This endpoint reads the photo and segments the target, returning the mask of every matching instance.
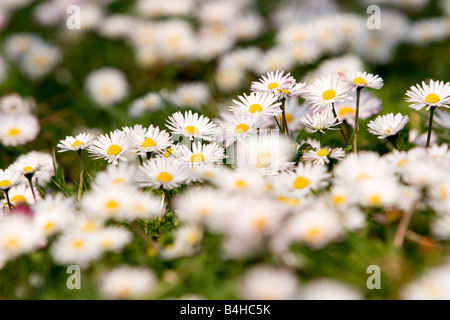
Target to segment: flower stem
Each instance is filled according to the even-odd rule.
[[[397,230],[394,241],[394,245],[397,247],[401,247],[403,244],[405,236],[408,230],[408,226],[414,211],[414,205],[411,209],[403,213],[402,217]]]
[[[426,144],[426,148],[428,148],[430,144],[431,138],[432,128],[434,112],[436,108],[436,106],[432,106],[430,109],[430,114],[428,130],[427,140]]]
[[[348,142],[348,137],[346,135],[343,130],[342,124],[340,122],[339,126],[339,130],[344,139],[344,140],[347,145],[349,141]],[[335,118],[338,119],[335,109],[334,103],[332,103],[332,111]]]
[[[289,131],[287,123],[285,109],[285,105],[287,100],[285,98],[285,103],[283,104],[281,104],[282,115],[282,119],[283,133],[288,136],[289,136]]]
[[[12,210],[12,206],[9,198],[8,191],[9,193],[9,189],[7,189],[3,190],[4,193],[6,198],[9,210],[10,213]]]
[[[37,201],[35,193],[33,186],[32,181],[33,174],[25,174],[26,179],[27,179],[32,192],[33,197],[34,201],[35,204]]]
[[[82,192],[82,190],[84,183],[84,163],[82,154],[81,149],[77,151],[79,157],[80,165],[80,175],[79,186],[78,191],[77,200],[80,201]]]
[[[167,205],[169,210],[173,212],[171,213],[174,213],[174,211],[172,207],[171,200],[169,196],[168,191],[165,189],[163,189],[165,197],[165,198],[167,201]],[[163,219],[166,216],[167,212],[168,211],[164,210]]]
[[[359,118],[359,114],[360,96],[361,92],[363,88],[364,87],[358,87],[356,90],[356,104],[355,121],[354,125],[353,144],[353,148],[355,155],[357,152],[357,133],[359,129],[358,122]]]

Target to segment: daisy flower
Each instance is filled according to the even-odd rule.
[[[200,141],[192,144],[192,151],[187,147],[183,145],[180,149],[180,159],[191,165],[195,165],[212,164],[221,162],[221,160],[225,158],[224,149],[216,143],[206,144],[202,144]]]
[[[59,265],[65,265],[76,264],[82,269],[86,269],[94,261],[100,258],[103,252],[93,233],[68,232],[63,234],[54,242],[50,248],[50,252],[54,262]]]
[[[386,137],[394,136],[408,123],[409,119],[408,115],[404,116],[399,113],[394,116],[393,112],[383,116],[379,116],[373,120],[370,121],[368,125],[368,130],[372,135],[377,135],[379,139],[388,138]]]
[[[0,128],[0,143],[6,146],[15,146],[24,144],[35,139],[38,134],[40,130],[40,126],[38,120],[34,115],[28,114],[22,114],[18,115],[8,115],[2,116],[2,124]]]
[[[314,83],[307,86],[305,90],[305,94],[304,97],[306,101],[312,105],[312,108],[320,108],[329,106],[334,103],[347,99],[352,99],[347,96],[347,90],[343,84],[337,76],[329,75],[320,79],[316,79]]]
[[[162,187],[164,189],[172,189],[178,187],[186,181],[189,177],[189,171],[187,165],[177,160],[173,160],[170,158],[155,158],[143,163],[143,166],[138,168],[141,172],[141,176],[139,180],[142,187],[146,187],[148,186],[156,188]]]
[[[89,148],[93,142],[95,138],[94,134],[88,133],[80,133],[74,137],[72,136],[65,136],[67,137],[63,140],[59,140],[61,141],[57,144],[57,147],[61,149],[57,152],[76,151],[77,151]]]
[[[39,43],[33,43],[28,50],[20,60],[20,66],[23,72],[32,80],[37,80],[41,78],[47,74],[58,64],[61,59],[62,55],[60,51],[57,47],[48,44],[42,41],[37,42]]]
[[[19,185],[22,181],[23,176],[22,176],[21,172],[13,169],[0,169],[0,190],[7,191],[13,187],[14,186]]]
[[[127,161],[125,155],[129,150],[130,148],[127,141],[127,137],[125,133],[119,130],[114,131],[109,134],[101,135],[94,140],[91,146],[87,149],[90,154],[96,159],[104,159],[113,164],[113,165],[117,165],[120,161],[118,160]]]
[[[117,252],[121,250],[125,246],[130,243],[133,238],[133,234],[127,230],[122,227],[116,226],[110,226],[99,230],[95,232],[95,239],[100,247],[102,251],[106,252],[107,251],[112,251]]]
[[[209,118],[205,116],[194,113],[190,110],[184,113],[184,117],[180,111],[175,113],[167,119],[168,124],[166,125],[172,133],[173,135],[177,135],[184,136],[192,140],[195,138],[202,139],[209,141],[213,139],[213,137],[216,133],[217,129],[217,124],[211,122]]]
[[[182,108],[186,108],[191,107],[196,109],[200,109],[204,105],[205,105],[210,97],[210,93],[208,87],[205,83],[199,82],[193,82],[191,83],[186,83],[179,85],[173,93],[168,96],[168,99],[175,105]]]
[[[131,148],[133,148],[133,151],[140,155],[144,155],[160,150],[164,150],[171,146],[172,142],[169,134],[166,130],[162,130],[157,126],[150,125],[147,129],[138,124],[133,127],[128,134],[129,142]]]
[[[8,191],[8,195],[10,199],[11,204],[15,206],[21,203],[24,204],[30,205],[35,202],[34,201],[33,195],[29,186],[26,184],[20,183],[22,184],[17,185],[13,187]],[[1,207],[5,207],[8,205],[6,199],[0,199],[0,209]],[[39,194],[35,194],[38,201],[38,203],[41,198],[40,198]]]
[[[266,125],[267,121],[263,117],[244,115],[234,115],[227,113],[221,113],[221,119],[214,120],[219,124],[219,129],[221,132],[220,136],[224,139],[226,147],[230,145],[235,141],[239,139],[244,139],[256,133],[258,129]]]
[[[358,119],[366,119],[375,114],[379,112],[382,108],[382,101],[379,99],[373,96],[368,92],[362,91],[360,97],[359,110]],[[340,121],[345,121],[349,125],[353,127],[355,123],[356,108],[354,102],[351,100],[345,100],[336,103],[335,105],[336,115]]]
[[[335,117],[331,112],[327,111],[317,111],[312,114],[314,115],[307,114],[298,120],[314,132],[318,132],[324,134],[325,134],[325,130],[330,129],[335,126],[340,124],[339,119]]]
[[[0,221],[0,252],[6,254],[6,257],[11,259],[26,253],[30,253],[39,247],[42,242],[42,236],[35,227],[33,220],[19,215],[10,215]]]
[[[142,267],[138,267],[123,265],[114,268],[106,272],[102,273],[98,281],[99,283],[99,289],[102,295],[111,299],[137,299],[150,293],[157,282],[156,274],[150,269]]]
[[[346,154],[342,148],[336,148],[332,149],[328,147],[320,148],[306,151],[302,155],[302,159],[304,162],[316,164],[321,165],[326,165],[331,161],[328,159],[333,159],[340,160],[344,158]]]
[[[93,184],[93,188],[106,188],[114,186],[131,186],[135,185],[136,177],[136,167],[127,163],[121,163],[116,166],[111,164],[107,166],[106,170],[98,173],[95,178]]]
[[[364,298],[363,294],[357,290],[345,284],[340,282],[333,279],[322,278],[320,279],[315,279],[305,285],[305,286],[302,290],[300,297],[303,300],[363,300]]]
[[[129,106],[128,113],[131,117],[136,118],[142,116],[146,112],[154,112],[161,109],[163,106],[163,102],[161,96],[157,93],[151,92],[140,98],[133,101]]]
[[[271,93],[277,97],[280,93],[288,93],[291,88],[295,83],[295,79],[289,74],[291,73],[284,74],[284,71],[277,70],[276,72],[271,71],[267,73],[267,76],[262,75],[259,81],[252,82],[251,87],[251,91],[256,92],[264,92]]]
[[[152,219],[162,214],[162,206],[160,198],[147,193],[137,192],[138,191],[129,194],[130,197],[129,204],[127,210],[122,214],[122,218],[127,221],[132,221],[138,219]]]
[[[277,102],[277,97],[269,93],[263,92],[253,92],[249,95],[239,96],[238,97],[240,101],[233,99],[233,105],[229,107],[231,112],[236,115],[253,115],[276,116],[282,112],[280,107],[281,103]]]
[[[35,100],[31,98],[23,98],[16,93],[12,93],[4,96],[0,100],[0,113],[7,114],[27,114],[34,110],[36,106]]]
[[[345,73],[339,72],[339,77],[348,85],[349,89],[357,90],[355,88],[365,88],[380,89],[384,84],[382,79],[378,75],[374,75],[366,72],[347,72]]]
[[[328,181],[331,177],[327,170],[324,166],[313,165],[308,163],[309,164],[302,164],[300,163],[296,169],[292,171],[287,171],[283,172],[279,175],[275,181],[279,189],[289,190],[293,193],[297,193],[304,194],[312,190],[316,190],[324,187],[328,185]]]
[[[123,186],[115,186],[107,189],[101,189],[97,188],[93,189],[82,197],[81,202],[81,206],[84,211],[90,215],[96,216],[103,220],[113,219],[120,220],[127,211],[128,211],[131,204],[130,200],[133,193],[136,192],[134,189]]]
[[[411,86],[410,90],[406,92],[407,97],[406,102],[411,102],[414,103],[408,106],[414,109],[419,110],[425,107],[427,111],[432,107],[443,107],[450,108],[450,82],[445,83],[442,81],[436,81],[430,80],[430,84],[428,85],[422,80],[422,87],[418,84],[415,86]]]
[[[331,242],[339,240],[343,233],[344,229],[337,213],[329,209],[323,204],[317,202],[310,207],[295,215],[288,223],[288,230],[286,230],[286,235],[294,240],[305,244],[313,249],[322,249]]]
[[[123,72],[117,69],[109,67],[104,67],[104,68],[91,72],[87,77],[85,81],[85,89],[93,101],[102,107],[109,107],[114,104],[121,102],[128,94],[130,88]]]
[[[210,187],[204,187],[200,188],[191,188],[184,192],[178,197],[173,200],[173,205],[176,217],[184,223],[203,224],[209,225],[218,220],[220,214],[222,210],[221,209],[223,194]]]
[[[238,293],[241,298],[248,300],[292,300],[297,299],[299,292],[298,275],[287,269],[282,269],[267,265],[257,265],[246,271],[239,282]]]
[[[292,159],[294,150],[291,140],[284,135],[280,135],[279,131],[271,130],[266,132],[260,132],[260,134],[251,136],[241,141],[237,140],[236,153],[236,157],[230,156],[227,161],[227,164],[234,164],[243,167],[256,170],[263,175],[269,175],[278,173],[280,170],[284,170],[292,167],[293,165]]]
[[[418,278],[404,285],[400,290],[400,297],[405,300],[450,300],[450,265],[447,263],[428,270]]]

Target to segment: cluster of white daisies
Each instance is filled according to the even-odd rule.
[[[317,4],[307,0],[279,2],[265,18],[257,9],[256,0],[211,0],[207,1],[191,0],[137,0],[126,13],[112,13],[108,7],[114,0],[95,1],[77,0],[45,0],[33,6],[33,20],[45,27],[57,28],[60,43],[78,44],[90,31],[109,39],[120,40],[131,46],[138,66],[146,68],[176,63],[181,70],[195,61],[205,62],[216,61],[217,66],[214,72],[214,82],[221,91],[226,92],[242,89],[247,83],[247,73],[261,74],[271,70],[292,69],[299,65],[310,65],[326,57],[347,54],[362,57],[367,61],[376,64],[385,64],[391,60],[398,45],[405,42],[417,45],[425,45],[434,41],[445,41],[449,36],[449,0],[439,0],[443,15],[413,21],[401,10],[418,11],[430,4],[430,0],[408,1],[404,0],[368,2],[361,0],[361,7],[377,4],[382,8],[383,16],[380,28],[372,30],[367,27],[369,17],[364,10],[359,13],[343,13],[340,5],[334,0],[322,0]],[[33,80],[39,79],[55,67],[62,58],[58,48],[29,33],[16,33],[8,36],[3,43],[5,55],[11,61],[19,63],[21,70]],[[0,30],[7,27],[9,17],[15,9],[32,4],[32,0],[6,1],[0,5]],[[68,8],[74,5],[80,7],[80,30],[67,28]],[[263,49],[255,45],[243,45],[272,31],[276,34],[272,47]],[[120,95],[120,93],[106,91],[98,95]],[[0,57],[0,76],[4,75],[2,59]],[[68,73],[62,68],[60,74]]]
[[[401,216],[394,243],[400,247],[407,237],[421,237],[408,228],[409,221],[416,210],[430,208],[437,214],[430,228],[435,241],[450,240],[450,156],[448,144],[439,145],[432,140],[430,129],[425,145],[402,151],[397,149],[382,156],[372,151],[357,151],[358,120],[375,115],[381,108],[380,101],[365,91],[382,88],[383,80],[378,76],[364,72],[327,75],[311,84],[298,82],[288,73],[276,71],[263,76],[251,84],[251,92],[237,97],[219,119],[210,119],[194,111],[176,112],[167,119],[166,129],[138,124],[96,136],[87,132],[67,137],[56,145],[60,152],[77,152],[80,162],[80,177],[77,197],[59,192],[52,194],[46,186],[54,174],[56,162],[50,155],[34,151],[21,156],[8,168],[0,171],[0,188],[5,196],[0,223],[0,266],[18,257],[47,247],[55,263],[59,265],[76,264],[85,270],[107,252],[121,252],[136,236],[143,237],[149,247],[148,254],[164,259],[175,259],[197,254],[201,249],[205,232],[223,235],[221,250],[223,259],[248,259],[265,252],[271,253],[279,266],[258,265],[248,270],[238,282],[235,295],[247,299],[318,299],[323,298],[364,299],[364,290],[350,286],[331,279],[316,279],[307,284],[299,284],[295,271],[301,267],[301,260],[289,250],[294,242],[318,251],[335,242],[345,242],[348,235],[368,227],[368,212],[372,209],[398,210]],[[110,298],[130,298],[148,294],[158,281],[154,272],[146,268],[121,266],[101,275],[100,291]],[[406,94],[411,108],[430,110],[430,128],[435,109],[450,107],[450,83],[432,81],[411,87]],[[368,124],[368,132],[394,143],[408,120],[408,116],[388,114],[377,117]],[[140,223],[163,218],[172,213],[179,224],[173,233],[173,241],[169,244],[159,243],[147,236]],[[402,298],[422,298],[449,297],[442,277],[437,279],[433,293],[426,289],[427,281],[420,279],[405,286],[400,294]],[[84,179],[84,151],[95,159],[105,159],[109,164],[105,171],[98,172],[88,186]],[[31,101],[10,95],[13,103],[0,103],[3,112],[29,112]],[[354,149],[349,153],[340,147],[332,148],[322,143],[322,136],[332,130]],[[307,139],[296,140],[301,128],[312,133]],[[385,224],[382,213],[371,216],[375,223]],[[448,266],[437,270],[448,278]],[[299,96],[306,101],[300,106]]]

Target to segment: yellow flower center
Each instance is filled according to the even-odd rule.
[[[111,96],[113,92],[112,87],[110,84],[104,84],[100,89],[100,94],[107,97]]]
[[[372,206],[376,206],[380,204],[381,202],[381,200],[379,196],[378,195],[374,195],[370,197],[368,203]]]
[[[111,200],[106,203],[106,208],[109,210],[116,210],[119,206],[119,205],[116,201],[112,200]]]
[[[41,55],[35,55],[32,59],[36,67],[41,67],[45,66],[47,60],[46,60],[45,56]]]
[[[11,181],[9,180],[4,180],[0,181],[0,188],[6,189],[7,188],[11,187]]]
[[[27,166],[23,168],[23,172],[26,172],[27,173],[33,170],[34,169],[30,166]]]
[[[308,241],[313,241],[320,237],[322,234],[322,230],[316,227],[312,227],[314,228],[309,229],[305,237],[305,240]]]
[[[271,162],[271,153],[268,151],[263,151],[258,153],[255,166],[258,168],[264,168],[270,166]]]
[[[172,177],[168,172],[162,172],[160,173],[159,173],[156,179],[156,180],[161,182],[163,183],[167,182],[172,181],[173,178]]]
[[[8,135],[12,137],[13,137],[17,136],[20,132],[20,130],[18,128],[14,127],[12,128],[8,131]]]
[[[48,222],[44,227],[44,232],[46,233],[50,233],[54,228],[55,224],[51,222]]]
[[[16,237],[9,237],[4,243],[4,248],[7,249],[15,249],[19,247],[20,246],[20,242],[18,238]]]
[[[310,184],[310,181],[306,178],[301,176],[296,178],[293,184],[293,188],[296,189],[302,189],[306,187]]]
[[[391,131],[393,130],[391,128],[387,128],[389,129],[386,129],[384,133],[386,134],[390,132]]]
[[[338,111],[338,115],[341,117],[345,117],[349,114],[353,115],[355,114],[355,110],[351,107],[350,106],[346,106],[339,109],[341,110]]]
[[[345,201],[345,198],[342,196],[337,195],[332,197],[332,201],[336,204],[340,204]]]
[[[74,147],[78,148],[84,143],[78,140],[77,140],[73,142],[71,146],[71,148],[76,148]]]
[[[191,157],[190,161],[194,163],[195,162],[201,162],[205,161],[205,158],[202,153],[194,153]]]
[[[408,160],[407,159],[403,159],[399,161],[398,160],[397,166],[400,167],[401,167],[407,164],[408,162]]]
[[[281,202],[287,205],[291,206],[295,206],[299,204],[299,200],[296,198],[291,198],[283,196],[279,196],[278,199]]]
[[[101,246],[103,249],[107,249],[111,247],[112,243],[111,239],[102,239],[101,242]]]
[[[84,246],[84,242],[80,240],[76,240],[72,241],[72,247],[77,250],[82,249]]]
[[[145,148],[156,146],[156,144],[154,140],[150,138],[146,138],[142,144],[142,147]]]
[[[198,134],[199,132],[197,128],[193,126],[187,126],[186,128],[185,126],[185,130],[184,128],[185,133],[193,135],[191,134]]]
[[[272,83],[271,83],[267,86],[269,87],[267,88],[271,90],[276,88],[280,85],[278,83],[274,82]]]
[[[289,123],[295,118],[291,115],[292,114],[287,113],[285,113],[286,122]],[[282,115],[278,115],[280,116],[277,116],[279,122],[280,121],[281,123],[282,119]]]
[[[112,145],[108,147],[107,152],[110,155],[118,155],[122,150],[122,148],[120,146],[116,145]]]
[[[201,236],[199,232],[195,231],[191,231],[193,232],[189,232],[186,238],[187,242],[192,245],[197,244],[200,240]]]
[[[173,153],[173,150],[170,148],[168,148],[164,153],[164,157],[167,158]]]
[[[114,185],[121,184],[125,184],[126,180],[125,182],[125,179],[121,178],[115,178],[114,180],[113,178],[112,184]]]
[[[441,200],[447,199],[448,196],[447,192],[447,188],[446,190],[445,186],[441,185],[440,187],[439,185],[439,196]]]
[[[359,182],[360,181],[368,179],[372,178],[371,177],[371,176],[365,173],[361,173],[361,174],[357,176],[355,180]]]
[[[26,201],[25,197],[21,195],[17,195],[11,198],[11,203],[16,204],[20,202],[25,203]]]
[[[243,123],[242,123],[238,125],[237,124],[235,131],[235,133],[242,133],[246,132],[249,128],[249,126]]]
[[[94,230],[95,227],[93,223],[92,222],[89,222],[85,223],[82,229],[84,230],[82,231],[90,231]]]
[[[257,112],[261,112],[263,109],[261,105],[259,104],[252,104],[249,108],[249,112],[253,113]]]
[[[361,85],[359,84],[367,85],[367,83],[365,79],[361,77],[356,77],[358,78],[354,78],[353,81],[356,85]]]
[[[266,228],[268,224],[266,219],[263,217],[258,218],[255,222],[255,227],[258,231],[262,231]]]
[[[427,102],[433,104],[438,103],[440,101],[440,97],[438,95],[431,93],[433,94],[428,94],[425,98],[425,102]]]
[[[316,154],[321,157],[326,156],[328,154],[328,150],[326,149],[323,149],[319,150]]]
[[[237,180],[235,183],[235,188],[237,189],[241,189],[246,188],[247,184],[244,180]]]
[[[328,100],[332,99],[336,96],[336,92],[332,89],[330,89],[323,92],[322,97],[324,100]]]

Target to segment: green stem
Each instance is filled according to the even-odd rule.
[[[318,130],[319,136],[319,146],[321,150],[323,144],[322,141],[322,136],[323,134],[319,131]]]
[[[10,213],[12,210],[12,206],[9,198],[8,191],[9,193],[9,189],[7,189],[3,190],[4,193],[6,198],[9,210]]]
[[[282,130],[279,122],[276,116],[273,116],[277,124],[277,125],[281,132],[281,130]]]
[[[285,104],[283,104],[281,104],[282,116],[283,133],[289,136],[289,131],[286,118],[285,108]],[[285,103],[286,103],[287,100],[285,98]]]
[[[347,137],[343,130],[342,124],[339,124],[339,130],[344,139],[345,143],[348,144],[348,142],[349,142]],[[338,119],[335,109],[334,103],[332,103],[332,110],[334,117]]]
[[[426,148],[428,148],[430,144],[432,131],[433,118],[435,109],[436,109],[436,106],[432,106],[430,110],[430,114],[428,130],[427,140],[426,144]]]
[[[174,211],[172,207],[171,200],[169,196],[168,191],[165,189],[163,189],[165,197],[166,201],[167,199],[167,204],[169,209],[173,214],[174,212]],[[163,218],[166,216],[167,212],[165,209],[163,216]]]
[[[353,148],[355,155],[357,152],[357,133],[359,129],[358,122],[359,118],[359,114],[360,96],[361,92],[363,88],[364,87],[357,87],[356,92],[356,104],[355,121],[354,125],[353,142]]]
[[[32,192],[33,198],[34,199],[34,203],[38,202],[37,201],[37,200],[33,186],[32,181],[33,174],[25,174],[26,179],[27,179]]]
[[[81,149],[77,151],[79,157],[80,165],[80,175],[79,186],[78,191],[77,200],[80,201],[82,192],[82,190],[84,183],[84,163],[82,154]]]

